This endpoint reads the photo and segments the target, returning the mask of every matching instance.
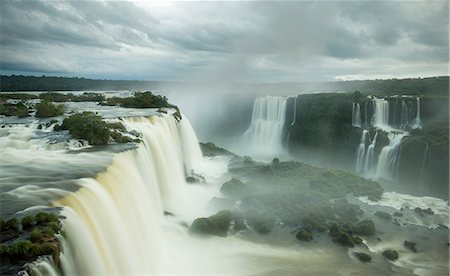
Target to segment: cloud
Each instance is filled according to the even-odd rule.
[[[355,76],[425,76],[437,74],[448,74],[448,2],[357,1],[315,2],[156,2],[98,1],[11,1],[1,1],[0,69],[2,73],[20,72],[90,76],[119,79],[136,79],[242,81],[276,82],[281,81],[324,81]]]

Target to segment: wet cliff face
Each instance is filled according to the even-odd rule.
[[[391,180],[399,183],[420,193],[444,197],[448,195],[449,167],[448,156],[449,152],[448,147],[449,140],[448,135],[448,97],[407,95],[403,96],[390,96],[378,101],[356,92],[352,93],[314,94],[300,95],[288,101],[285,131],[286,146],[291,154],[301,159],[321,165],[341,167],[350,170],[355,170],[355,164],[359,147],[368,148],[377,135],[374,144],[373,159],[378,161],[384,147],[391,143],[387,132],[405,131],[409,134],[403,136],[396,152],[397,158],[393,171]],[[384,116],[374,116],[374,112],[385,112]],[[364,128],[368,130],[365,140],[362,136]],[[378,177],[385,178],[378,175],[378,168],[371,171]],[[359,113],[355,119],[355,109]],[[380,129],[373,128],[375,123]]]
[[[354,164],[355,150],[361,138],[362,130],[352,126],[352,106],[354,94],[333,93],[331,94],[317,94],[299,95],[296,100],[296,115],[294,124],[287,126],[286,135],[287,146],[290,152],[300,158],[314,162],[337,166],[344,168],[352,168]],[[292,106],[295,102],[291,100],[288,112],[294,109]]]

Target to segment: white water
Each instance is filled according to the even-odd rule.
[[[373,165],[374,155],[374,151],[377,139],[378,133],[379,132],[376,132],[373,139],[370,144],[367,148],[367,153],[366,151],[364,165],[365,172],[370,172]]]
[[[352,125],[356,127],[361,127],[361,119],[360,104],[358,103],[353,103],[352,112]]]
[[[64,206],[62,213],[66,218],[64,224],[65,238],[61,238],[63,246],[62,261],[62,269],[66,275],[133,274],[147,275],[159,273],[161,264],[160,253],[163,249],[161,242],[163,236],[161,227],[163,215],[163,211],[182,212],[185,207],[182,200],[185,183],[184,162],[201,160],[197,150],[198,142],[191,132],[189,124],[178,124],[172,116],[126,119],[123,124],[128,128],[140,131],[143,136],[143,141],[137,149],[121,153],[114,157],[113,162],[104,173],[99,174],[95,179],[80,179],[81,190],[53,203],[57,206]],[[194,147],[189,150],[183,150],[183,146]],[[193,163],[185,166],[195,169]]]
[[[389,133],[388,136],[389,140],[389,144],[382,149],[378,159],[377,167],[376,172],[376,178],[385,178],[390,180],[394,180],[397,174],[398,167],[400,155],[400,147],[402,140],[407,134],[405,133]]]
[[[369,135],[369,131],[367,130],[363,130],[363,131],[360,143],[358,146],[357,150],[356,163],[356,172],[363,172],[365,167],[365,158],[366,144],[367,136]]]
[[[389,122],[389,103],[387,100],[383,99],[374,98],[373,100],[374,108],[374,113],[372,117],[372,125],[377,128],[382,129],[390,129]]]
[[[249,127],[245,132],[243,136],[244,142],[248,151],[257,155],[270,155],[284,153],[283,141],[282,140],[285,123],[287,97],[279,97],[267,96],[257,98],[254,103],[251,123]]]
[[[416,99],[417,103],[416,116],[411,125],[412,128],[415,129],[422,129],[422,124],[420,116],[420,97],[417,97]]]

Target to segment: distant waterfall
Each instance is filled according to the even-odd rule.
[[[388,136],[389,140],[389,144],[382,149],[379,157],[377,166],[376,173],[377,178],[385,178],[391,180],[395,179],[397,172],[400,151],[400,147],[402,140],[406,135],[406,133],[389,133]]]
[[[61,237],[62,248],[61,257],[61,267],[65,275],[158,275],[162,247],[161,242],[162,238],[161,222],[164,209],[174,213],[183,208],[180,204],[185,184],[185,168],[196,168],[188,162],[198,162],[202,157],[197,149],[198,143],[189,123],[178,122],[171,116],[153,116],[149,118],[139,118],[125,119],[124,124],[127,128],[136,130],[142,133],[142,140],[137,149],[126,151],[115,156],[112,163],[105,172],[98,174],[95,179],[89,178],[79,180],[81,188],[76,192],[55,202],[54,205],[64,207],[61,214],[67,218],[62,222],[65,235]]]
[[[410,112],[408,108],[408,106],[404,100],[402,100],[401,103],[401,122],[400,127],[401,129],[405,129],[409,124]]]
[[[420,97],[417,97],[416,100],[417,104],[416,111],[416,116],[411,125],[411,127],[414,129],[418,129],[416,128],[422,129],[422,124],[420,114]]]
[[[378,134],[378,132],[376,132],[373,139],[370,144],[367,148],[367,151],[365,155],[364,168],[365,172],[370,172],[374,162],[374,152]]]
[[[251,123],[249,127],[245,132],[243,136],[245,143],[251,151],[256,154],[278,154],[283,152],[283,144],[282,140],[283,136],[283,130],[285,125],[287,98],[283,97],[266,96],[257,98],[254,103]]]
[[[364,167],[366,146],[366,142],[369,131],[367,130],[363,130],[360,143],[358,146],[356,156],[356,168],[355,168],[357,172],[362,172],[364,171]]]
[[[374,100],[373,98],[374,109],[374,113],[372,119],[372,124],[373,126],[378,128],[383,129],[389,128],[389,103],[387,100],[383,99],[379,99],[375,98]]]
[[[352,125],[356,127],[361,127],[361,117],[360,104],[358,103],[353,103],[352,114]]]
[[[295,125],[296,121],[297,113],[297,96],[295,96],[294,99],[294,108],[293,119],[291,125],[291,126]]]

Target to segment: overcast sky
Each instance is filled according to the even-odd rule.
[[[362,79],[448,75],[449,27],[449,10],[448,1],[440,2],[427,1],[419,2],[399,1],[279,2],[196,2],[90,1],[1,1],[0,69],[2,74],[78,76],[93,78],[155,80],[209,80],[263,82],[279,82],[328,81],[344,79]]]

